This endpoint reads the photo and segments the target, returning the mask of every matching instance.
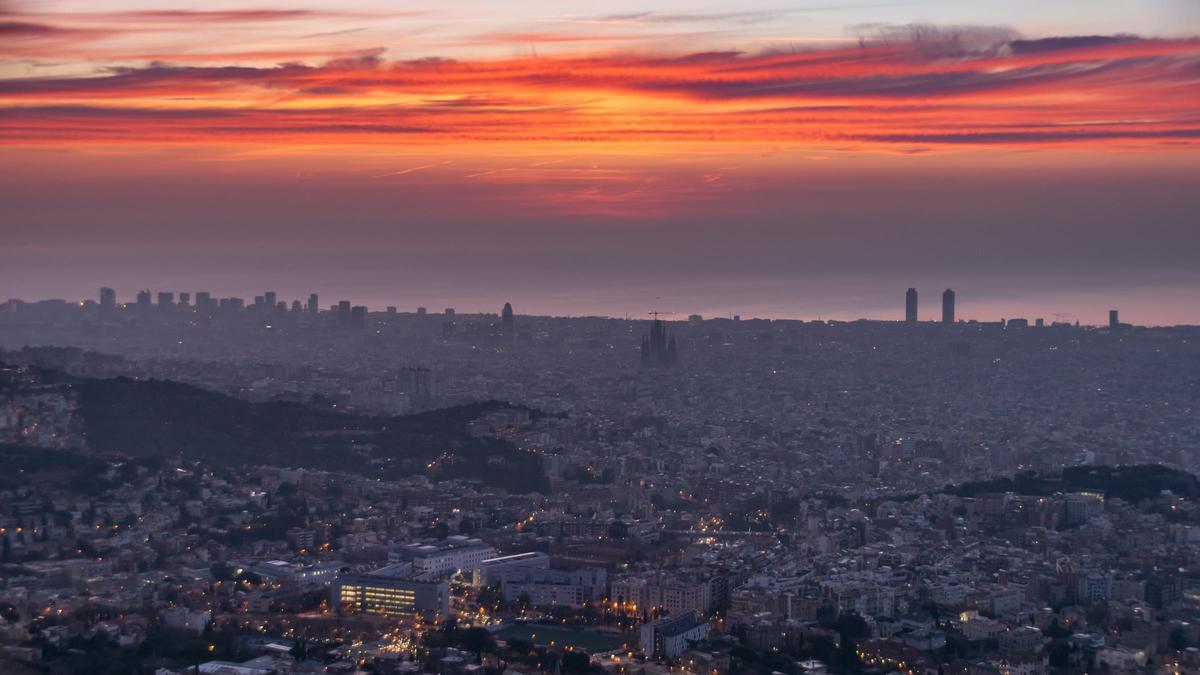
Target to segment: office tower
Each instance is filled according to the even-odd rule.
[[[99,296],[99,303],[101,308],[108,310],[115,309],[116,305],[116,296],[115,289],[104,287],[100,289]]]
[[[254,296],[254,300],[253,305],[256,310],[263,311],[265,307],[265,300],[263,295]]]
[[[1114,309],[1109,311],[1109,329],[1115,330],[1120,327],[1118,310]]]
[[[314,293],[311,293],[308,299],[307,305],[307,309],[310,314],[319,314],[319,301],[318,294]]]
[[[150,290],[146,289],[138,292],[136,298],[136,303],[138,307],[142,309],[149,308],[151,304],[152,295]]]
[[[276,292],[265,292],[263,296],[263,301],[268,311],[274,311],[277,307]]]
[[[641,362],[643,368],[660,368],[673,366],[676,362],[677,354],[676,342],[674,336],[669,336],[663,321],[656,316],[652,321],[649,335],[643,337],[641,348]]]
[[[417,308],[417,315],[420,316],[426,316],[427,314],[427,308],[422,306]]]
[[[291,307],[291,311],[294,313],[301,313],[303,310],[303,306],[299,300],[293,300]]]
[[[208,292],[203,292],[199,291],[195,293],[195,304],[197,311],[203,313],[209,312],[213,311],[211,294]]]
[[[916,289],[909,287],[906,293],[906,306],[905,321],[908,323],[916,323],[918,320],[918,294]]]
[[[188,306],[190,299],[190,292],[180,292],[179,297],[179,304],[182,306]]]
[[[407,367],[401,369],[397,376],[397,385],[399,390],[408,396],[414,407],[422,407],[428,405],[432,397],[432,374],[429,368],[421,368]]]
[[[157,303],[160,309],[166,309],[172,307],[174,304],[174,293],[170,292],[158,292],[157,297]]]
[[[351,327],[357,329],[365,328],[366,324],[367,306],[354,306],[351,310]]]
[[[351,323],[351,303],[347,300],[343,300],[338,302],[336,309],[337,326],[341,328],[349,328]]]
[[[945,324],[953,324],[955,321],[955,292],[948,288],[943,292],[943,299],[942,322]]]
[[[515,328],[514,313],[511,304],[506,302],[503,307],[502,311],[501,328],[503,340],[508,344],[513,344],[515,336]]]

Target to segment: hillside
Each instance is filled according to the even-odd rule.
[[[515,492],[548,491],[548,482],[537,455],[519,449],[506,440],[489,437],[478,438],[468,433],[469,422],[494,411],[521,408],[504,402],[489,401],[404,416],[378,417],[329,411],[291,402],[253,403],[178,382],[153,380],[74,378],[48,371],[37,371],[36,376],[8,382],[9,395],[19,395],[23,381],[35,382],[43,393],[47,384],[74,394],[88,448],[97,453],[141,457],[161,456],[200,460],[222,466],[262,464],[355,472],[389,480],[424,474],[435,480],[453,478],[473,480]]]
[[[1118,498],[1134,503],[1159,496],[1163,489],[1189,499],[1200,499],[1200,480],[1193,474],[1159,465],[1134,465],[1130,466],[1081,466],[1064,468],[1061,478],[1042,476],[1031,472],[987,481],[970,482],[947,488],[945,492],[965,497],[989,493],[1013,493],[1037,496],[1048,495],[1058,492],[1099,491],[1112,498]]]

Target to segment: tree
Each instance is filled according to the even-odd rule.
[[[497,646],[493,637],[486,629],[478,627],[473,627],[459,632],[458,643],[462,649],[473,652],[479,657],[484,653],[490,653],[495,652]]]
[[[477,599],[479,605],[486,608],[491,611],[495,611],[501,607],[504,599],[502,591],[499,585],[494,585],[483,588],[479,591]]]
[[[575,651],[570,651],[562,654],[561,659],[561,668],[563,673],[586,673],[590,668],[590,658],[586,653]]]

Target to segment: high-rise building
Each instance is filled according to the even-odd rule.
[[[199,292],[195,292],[195,305],[197,313],[208,313],[214,310],[212,298],[210,292],[197,291]]]
[[[417,308],[417,315],[420,316],[426,316],[427,314],[427,308],[422,306]]]
[[[151,305],[152,295],[150,289],[145,289],[138,292],[136,298],[136,303],[139,308],[144,309],[149,308]]]
[[[116,308],[116,293],[114,289],[106,287],[102,287],[99,292],[99,304],[102,309],[110,310]]]
[[[349,328],[351,324],[351,312],[352,310],[350,301],[346,300],[340,300],[336,306],[337,310],[336,319],[337,317],[337,323],[340,328]]]
[[[314,315],[319,313],[319,301],[318,294],[314,293],[311,293],[307,302],[307,312]]]
[[[303,312],[303,306],[298,299],[292,301],[291,308],[291,312],[297,314]]]
[[[191,297],[189,292],[179,292],[179,304],[182,306],[188,306],[190,301]]]
[[[513,308],[510,303],[506,302],[503,307],[501,317],[501,329],[503,341],[509,344],[513,344],[515,337],[515,324]]]
[[[1118,310],[1114,309],[1109,311],[1109,329],[1115,330],[1120,327],[1119,316]]]
[[[944,291],[942,298],[942,322],[945,324],[953,324],[955,321],[955,292],[949,288]]]
[[[158,292],[157,297],[157,304],[162,309],[166,309],[172,307],[174,304],[174,293],[170,292]]]
[[[906,306],[905,321],[908,323],[916,323],[918,320],[918,294],[916,289],[909,287],[906,293]]]
[[[367,306],[354,306],[351,310],[350,324],[353,329],[361,329],[366,327]]]
[[[409,397],[415,407],[424,407],[429,403],[432,397],[432,373],[429,368],[407,367],[401,369],[397,374],[397,383],[398,389]]]
[[[276,292],[271,291],[269,292],[265,292],[263,296],[265,307],[268,311],[274,311],[277,307],[277,296]]]
[[[641,362],[643,368],[656,368],[669,367],[675,365],[677,358],[677,350],[675,338],[669,335],[664,321],[655,317],[651,324],[649,335],[643,336],[641,348]]]

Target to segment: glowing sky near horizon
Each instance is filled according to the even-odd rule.
[[[508,298],[527,312],[625,314],[664,304],[682,313],[898,318],[905,286],[921,287],[927,308],[943,286],[957,287],[966,317],[1075,315],[1099,323],[1110,304],[1138,323],[1200,323],[1200,38],[1200,2],[1152,1],[686,2],[225,2],[0,1],[0,297],[90,297],[99,285],[246,294],[269,287],[301,297],[311,290],[382,304],[488,309]]]

